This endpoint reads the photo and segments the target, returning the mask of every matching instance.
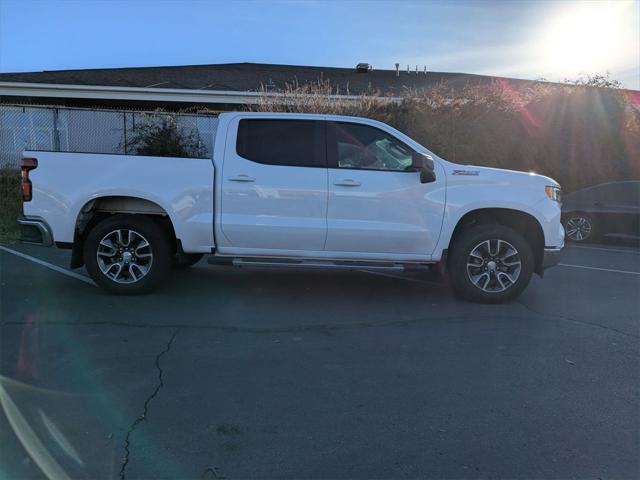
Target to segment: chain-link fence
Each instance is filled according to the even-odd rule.
[[[132,143],[132,139],[139,137],[140,128],[162,123],[170,118],[172,127],[188,136],[199,144],[198,152],[204,152],[205,156],[211,156],[217,121],[216,115],[173,113],[153,111],[136,111],[37,106],[0,105],[0,167],[18,167],[22,152],[26,150],[73,152],[136,154],[139,150]]]

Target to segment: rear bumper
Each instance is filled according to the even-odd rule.
[[[48,225],[41,217],[35,217],[25,216],[18,219],[18,223],[20,227],[20,241],[23,243],[34,244],[44,246],[49,246],[53,245],[53,238],[50,227]]]
[[[552,267],[556,265],[560,262],[561,253],[562,251],[562,247],[553,247],[551,248],[545,248],[543,256],[542,267],[543,270]]]

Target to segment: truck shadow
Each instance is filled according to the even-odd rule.
[[[475,305],[455,299],[448,286],[429,273],[373,273],[354,271],[314,271],[254,270],[200,265],[187,271],[175,272],[164,288],[150,296],[134,298],[122,298],[124,302],[164,305],[153,322],[163,323],[175,313],[184,325],[260,331],[269,331],[286,329],[333,328],[387,324],[404,324],[431,319],[462,318],[469,320],[506,311],[499,306]]]

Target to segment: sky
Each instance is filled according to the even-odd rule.
[[[393,69],[397,61],[404,70],[408,65],[429,71],[460,72],[557,81],[576,78],[582,74],[609,74],[628,88],[640,89],[640,0],[594,1],[513,0],[509,1],[313,0],[196,1],[148,0],[106,1],[84,0],[0,0],[0,72],[247,62],[347,67],[366,62],[380,69]]]

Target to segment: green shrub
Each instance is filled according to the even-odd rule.
[[[143,114],[142,122],[135,125],[133,129],[133,135],[125,143],[125,148],[128,153],[134,153],[138,155],[179,157],[201,158],[207,156],[207,152],[195,125],[190,129],[183,126],[179,126],[176,116],[169,113],[158,112],[154,114]]]
[[[18,230],[17,219],[22,213],[22,200],[20,186],[20,171],[14,168],[0,168],[0,243],[11,243],[17,240],[18,236]]]

